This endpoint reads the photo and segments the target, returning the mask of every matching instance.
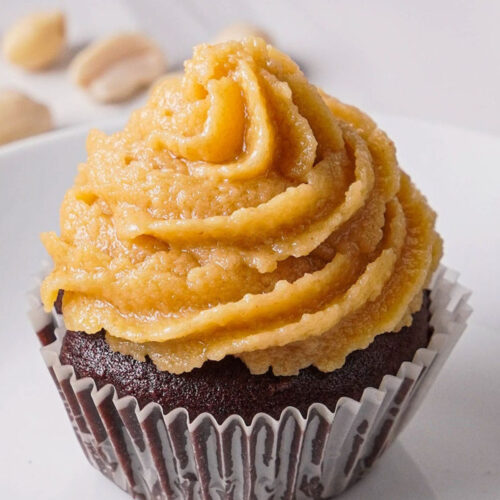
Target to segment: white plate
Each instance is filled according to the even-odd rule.
[[[378,119],[398,145],[400,162],[421,188],[440,215],[438,224],[446,245],[445,264],[462,271],[462,282],[474,290],[472,303],[475,310],[470,324],[420,411],[398,441],[369,475],[341,498],[351,500],[368,498],[399,499],[498,499],[500,488],[500,366],[497,359],[500,348],[500,274],[499,270],[500,236],[498,220],[500,213],[500,139],[460,130],[406,119],[385,116]],[[41,231],[58,230],[58,210],[63,194],[73,181],[77,164],[85,159],[86,126],[29,140],[0,149],[0,316],[3,322],[0,356],[0,427],[2,434],[0,449],[0,481],[2,499],[127,499],[126,495],[88,465],[78,445],[54,387],[39,355],[37,341],[25,316],[25,291],[30,285],[30,276],[38,271],[45,254],[38,236]],[[117,129],[121,123],[100,124],[107,130]]]

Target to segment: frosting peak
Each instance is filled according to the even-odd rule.
[[[94,130],[88,135],[88,161],[80,167],[74,186],[67,192],[61,210],[61,236],[46,232],[41,237],[56,266],[42,284],[42,299],[49,310],[60,288],[64,290],[63,309],[67,328],[92,333],[105,329],[111,347],[141,359],[147,355],[161,368],[178,374],[229,354],[240,356],[254,373],[264,372],[271,366],[276,374],[293,374],[310,363],[327,372],[341,366],[349,352],[367,346],[377,334],[404,326],[418,307],[422,292],[441,254],[441,242],[434,230],[434,213],[397,164],[393,144],[365,114],[318,91],[289,58],[257,38],[238,42],[197,46],[181,77],[170,78],[157,85],[145,106],[134,113],[123,131],[109,136]]]

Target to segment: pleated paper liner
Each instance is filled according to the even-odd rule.
[[[65,406],[77,438],[89,462],[120,487],[136,498],[145,499],[301,499],[327,499],[340,493],[366,473],[412,417],[456,342],[466,327],[466,321],[472,310],[467,302],[470,293],[457,282],[458,274],[442,266],[435,274],[431,288],[431,324],[434,329],[428,347],[419,349],[411,362],[403,362],[396,376],[386,375],[378,388],[366,387],[359,402],[345,397],[339,400],[333,413],[321,403],[311,405],[305,418],[293,407],[285,408],[278,421],[263,412],[256,415],[248,426],[240,416],[232,415],[219,425],[209,413],[203,413],[191,422],[185,409],[179,408],[165,414],[159,404],[151,403],[140,409],[136,399],[130,396],[119,398],[113,386],[107,385],[98,390],[92,378],[77,379],[73,367],[61,365],[59,355],[65,329],[61,315],[45,313],[40,302],[38,285],[29,295],[30,305],[29,316],[42,345],[41,352]]]

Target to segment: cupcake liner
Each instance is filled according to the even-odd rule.
[[[386,375],[378,388],[366,387],[359,401],[344,397],[339,400],[333,412],[319,402],[310,406],[305,419],[295,407],[285,408],[278,421],[265,413],[256,414],[249,426],[237,415],[230,416],[220,425],[210,414],[205,413],[190,421],[187,411],[181,407],[165,414],[158,404],[150,403],[141,409],[136,399],[130,396],[119,398],[113,386],[107,385],[98,390],[92,378],[77,379],[73,367],[61,365],[59,355],[65,331],[63,318],[54,311],[50,314],[45,313],[40,302],[38,285],[29,295],[30,306],[29,315],[42,346],[41,353],[60,394],[78,440],[89,462],[120,487],[138,499],[198,499],[303,498],[326,499],[339,494],[371,468],[376,460],[393,441],[415,412],[450,352],[465,328],[467,318],[473,312],[467,302],[470,293],[457,282],[458,273],[441,266],[431,282],[431,323],[434,328],[428,347],[419,349],[411,362],[403,362],[396,376]]]

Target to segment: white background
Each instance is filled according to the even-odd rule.
[[[493,500],[500,499],[500,313],[499,228],[500,140],[500,0],[421,0],[415,3],[402,0],[270,0],[266,1],[150,0],[99,0],[47,2],[0,0],[0,32],[19,15],[36,7],[62,5],[68,16],[70,49],[57,68],[44,73],[29,75],[0,61],[0,87],[18,87],[52,106],[58,128],[125,113],[145,96],[121,106],[97,106],[67,81],[66,66],[76,48],[89,39],[123,29],[145,30],[162,44],[173,69],[189,56],[193,44],[210,39],[218,29],[237,19],[250,20],[269,30],[277,45],[298,60],[310,79],[329,92],[374,114],[397,143],[400,160],[439,212],[438,224],[446,245],[445,263],[462,271],[462,281],[473,289],[471,324],[413,422],[371,475],[345,495],[346,500],[382,499]],[[63,157],[55,159],[41,147],[22,150],[22,145],[0,147],[0,220],[0,316],[11,318],[0,356],[0,425],[4,433],[0,454],[0,491],[4,484],[9,498],[71,498],[120,498],[128,498],[86,465],[40,359],[24,313],[24,291],[44,252],[36,235],[41,230],[56,229],[58,202],[77,165]],[[7,410],[14,404],[37,407],[19,419]],[[71,144],[64,155],[83,157],[83,131],[77,145]],[[27,375],[33,379],[28,391],[17,391],[16,384]],[[47,172],[60,172],[56,178],[47,178]],[[413,118],[439,123],[432,126]],[[411,117],[393,119],[387,114]]]

